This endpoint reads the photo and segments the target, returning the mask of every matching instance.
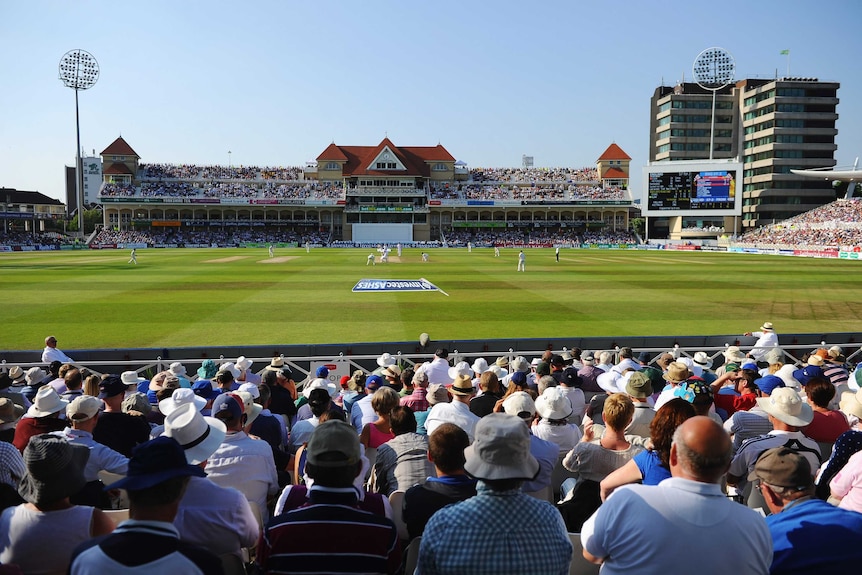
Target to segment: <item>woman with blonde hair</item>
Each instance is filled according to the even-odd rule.
[[[616,488],[623,485],[633,483],[642,483],[646,485],[656,485],[663,480],[670,477],[669,458],[673,435],[677,427],[686,420],[696,415],[695,409],[692,404],[683,399],[676,398],[669,401],[659,409],[650,425],[650,449],[638,453],[628,462],[605,477],[600,483],[602,502]]]

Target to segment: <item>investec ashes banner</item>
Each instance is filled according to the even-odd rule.
[[[438,287],[423,278],[415,280],[401,279],[361,279],[352,289],[353,292],[396,292],[419,291],[440,291]]]

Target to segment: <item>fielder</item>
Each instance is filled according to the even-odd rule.
[[[130,259],[127,263],[133,263],[137,265],[136,253],[136,249],[132,248],[130,255]]]
[[[522,249],[519,253],[518,258],[518,264],[517,271],[521,272],[525,272],[525,255]]]
[[[273,245],[270,244],[268,247],[269,258],[274,258],[274,250]]]

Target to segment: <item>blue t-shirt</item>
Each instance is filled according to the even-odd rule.
[[[774,554],[770,575],[787,574],[828,573],[857,573],[862,562],[862,513],[841,509],[819,499],[812,499],[787,507],[779,513],[767,516],[765,520],[773,538]]]
[[[632,457],[643,477],[642,483],[645,485],[657,485],[663,480],[671,477],[670,470],[660,465],[660,458],[656,451],[645,450]]]

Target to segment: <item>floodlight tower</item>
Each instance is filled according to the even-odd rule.
[[[734,60],[731,54],[722,48],[712,47],[701,52],[694,61],[693,68],[693,76],[697,84],[703,88],[712,92],[712,109],[710,139],[710,152],[709,159],[713,160],[715,112],[716,104],[716,92],[734,81],[735,65]]]
[[[80,131],[78,97],[78,91],[89,89],[97,82],[99,75],[99,68],[98,63],[92,55],[84,50],[77,49],[68,52],[62,57],[59,66],[59,77],[63,82],[65,86],[75,90],[76,133],[77,137],[76,154],[76,195],[80,233],[82,238],[84,237],[83,175],[81,163],[81,154]]]

